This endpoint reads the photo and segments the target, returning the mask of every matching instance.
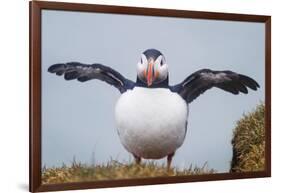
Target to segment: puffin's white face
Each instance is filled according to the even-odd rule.
[[[147,86],[151,86],[153,84],[157,84],[163,81],[167,78],[168,74],[168,66],[163,55],[159,55],[154,61],[153,57],[151,57],[148,58],[143,54],[142,53],[141,58],[137,65],[137,75],[139,79],[143,82],[147,84]]]

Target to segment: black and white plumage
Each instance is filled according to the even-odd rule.
[[[213,71],[209,69],[203,69],[193,73],[180,83],[175,85],[169,85],[169,80],[168,67],[164,55],[159,51],[155,49],[149,49],[142,53],[141,58],[137,65],[137,77],[136,82],[129,80],[113,69],[107,66],[100,64],[84,64],[77,62],[62,63],[51,65],[47,71],[60,75],[64,75],[65,80],[71,80],[76,79],[81,82],[96,79],[101,80],[115,87],[120,91],[121,95],[115,107],[115,116],[118,133],[123,146],[136,158],[138,164],[142,158],[151,159],[159,159],[167,156],[168,164],[169,169],[174,152],[182,145],[185,138],[186,132],[188,113],[188,105],[200,95],[209,89],[216,87],[233,94],[248,93],[248,88],[255,90],[259,87],[258,83],[250,77],[230,71]]]
[[[52,73],[56,73],[56,75],[64,75],[65,80],[71,80],[76,79],[81,82],[83,82],[94,79],[98,79],[107,83],[115,87],[122,93],[126,91],[128,89],[133,89],[134,85],[134,82],[129,80],[125,78],[118,72],[107,66],[102,65],[97,63],[89,65],[88,64],[84,64],[77,62],[71,62],[67,63],[61,63],[55,64],[49,67],[48,71]]]
[[[236,95],[236,94],[243,93],[247,95],[248,91],[247,87],[256,90],[259,88],[259,84],[251,78],[247,76],[230,71],[213,71],[209,69],[203,69],[193,73],[189,76],[181,83],[171,87],[172,91],[180,94],[186,101],[188,103],[192,102],[195,99],[201,94],[207,90],[216,87]]]

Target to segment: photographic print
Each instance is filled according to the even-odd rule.
[[[172,12],[165,17],[159,9],[159,15],[151,10],[151,14],[134,14],[121,8],[115,12],[104,6],[84,5],[86,12],[81,4],[70,4],[41,2],[40,19],[32,21],[40,22],[40,55],[38,59],[40,63],[38,88],[40,88],[40,129],[34,135],[40,136],[40,147],[39,160],[35,167],[39,170],[36,183],[43,187],[54,187],[45,190],[76,189],[75,184],[86,183],[84,187],[106,187],[106,182],[116,182],[116,186],[131,185],[146,184],[192,181],[205,180],[237,178],[250,177],[261,177],[270,175],[270,155],[268,151],[270,147],[270,135],[267,105],[270,94],[266,95],[266,71],[267,52],[265,51],[267,39],[266,22],[234,19],[216,19],[173,16]],[[137,13],[146,12],[140,8]]]

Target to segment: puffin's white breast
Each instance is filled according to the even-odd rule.
[[[119,136],[124,147],[130,152],[140,157],[150,159],[158,159],[166,156],[171,153],[175,152],[177,148],[181,146],[185,137],[188,112],[188,107],[185,101],[176,93],[171,92],[169,89],[159,88],[149,89],[140,87],[136,87],[133,89],[123,93],[117,102],[115,110],[115,117]]]

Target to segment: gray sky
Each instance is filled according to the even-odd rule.
[[[86,163],[105,163],[112,158],[121,161],[133,160],[132,156],[124,149],[119,140],[114,122],[114,107],[117,100],[120,95],[119,91],[103,82],[96,80],[81,83],[77,81],[66,81],[61,77],[56,76],[47,72],[47,68],[54,63],[74,61],[85,63],[101,63],[112,67],[131,80],[136,80],[136,65],[142,52],[149,48],[156,48],[164,54],[169,67],[169,76],[171,85],[178,83],[195,71],[202,68],[209,68],[215,70],[230,70],[247,75],[255,79],[262,86],[257,92],[250,91],[248,95],[233,95],[215,88],[206,92],[191,103],[190,108],[188,130],[185,141],[181,148],[177,151],[172,164],[178,167],[187,167],[191,164],[201,166],[208,161],[208,167],[223,172],[228,171],[232,155],[231,141],[233,128],[242,115],[250,111],[264,99],[264,24],[258,23],[222,21],[138,16],[43,10],[42,15],[42,164],[48,166],[59,166],[63,163],[70,164],[75,155],[76,160]],[[162,163],[165,159],[157,162]]]

